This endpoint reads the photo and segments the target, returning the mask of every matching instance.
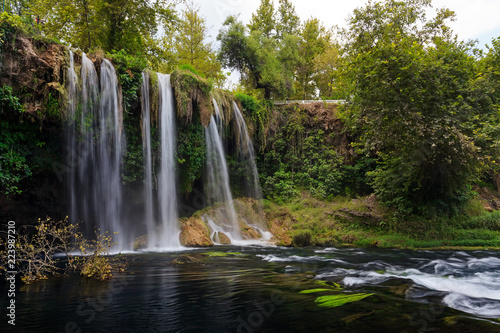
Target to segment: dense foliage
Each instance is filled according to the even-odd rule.
[[[247,93],[267,99],[274,98],[287,98],[306,99],[317,97],[317,89],[323,97],[331,97],[341,95],[341,90],[337,87],[338,79],[335,73],[340,61],[337,42],[335,41],[333,31],[325,28],[317,18],[311,18],[302,23],[299,18],[291,1],[285,0],[279,0],[279,6],[276,10],[273,2],[269,0],[262,0],[260,6],[252,17],[250,24],[246,26],[234,16],[228,17],[217,38],[221,44],[219,51],[219,59],[224,66],[239,71],[242,75],[241,82]]]
[[[179,135],[177,157],[181,192],[188,194],[202,177],[205,148],[203,130],[210,120],[213,110],[211,102],[226,79],[222,68],[237,70],[241,75],[240,85],[234,91],[236,100],[241,104],[258,152],[258,165],[265,197],[284,202],[306,190],[316,198],[327,199],[339,194],[351,196],[373,192],[387,205],[402,213],[426,215],[452,213],[475,194],[471,188],[478,180],[489,181],[497,173],[500,144],[499,82],[500,78],[500,37],[485,51],[476,50],[474,44],[459,41],[447,24],[455,16],[449,9],[438,9],[431,17],[431,0],[398,0],[369,1],[366,6],[355,10],[339,39],[335,30],[324,26],[316,17],[301,22],[290,0],[263,0],[247,26],[233,15],[227,18],[217,37],[220,44],[218,53],[207,39],[208,27],[198,8],[188,4],[178,14],[173,1],[111,0],[90,0],[50,3],[45,0],[26,0],[19,2],[7,2],[7,11],[18,13],[20,17],[2,15],[0,30],[0,47],[15,36],[15,27],[28,23],[28,28],[44,36],[57,38],[83,51],[97,50],[115,64],[122,91],[127,148],[124,164],[124,181],[130,182],[140,181],[143,172],[138,91],[141,85],[141,72],[147,68],[156,71],[171,72],[177,105]],[[44,163],[34,154],[47,143],[36,135],[36,124],[28,123],[19,102],[8,87],[1,87],[0,179],[3,193],[20,193],[18,185]],[[336,116],[341,118],[345,130],[325,130],[320,120],[311,118],[303,108],[294,106],[276,107],[272,99],[308,99],[317,97],[347,100]],[[332,143],[335,135],[346,135],[357,152],[347,159]],[[62,107],[56,97],[47,96],[40,118],[57,115]],[[231,168],[241,178],[236,156],[227,156]],[[227,153],[235,155],[235,149],[229,144]],[[157,130],[153,123],[153,138]]]
[[[379,165],[371,174],[375,191],[386,204],[396,207],[401,211],[423,213],[430,210],[448,211],[470,196],[470,185],[485,171],[494,168],[493,162],[499,151],[497,130],[491,126],[498,123],[499,114],[485,87],[477,83],[477,77],[481,75],[470,45],[458,41],[451,33],[445,22],[453,17],[453,13],[446,9],[439,10],[434,20],[426,20],[426,9],[431,1],[419,0],[404,2],[390,0],[383,3],[370,3],[364,8],[356,10],[350,21],[350,29],[345,34],[349,40],[344,49],[346,58],[345,77],[350,86],[350,103],[347,115],[352,128],[359,133],[360,150],[365,154],[378,157]]]
[[[26,140],[26,133],[23,131],[19,131],[19,125],[6,119],[5,113],[10,112],[18,113],[23,112],[23,108],[18,99],[12,95],[12,88],[3,85],[0,89],[0,114],[1,118],[0,123],[0,181],[2,192],[8,195],[21,192],[18,187],[18,183],[31,175],[31,170],[29,165],[27,164],[26,153],[23,148]]]
[[[194,182],[202,177],[203,172],[205,165],[205,156],[206,150],[204,129],[198,119],[194,121],[186,124],[180,123],[178,125],[178,132],[176,156],[177,160],[177,166],[180,177],[179,189],[181,193],[188,194],[193,191]]]
[[[26,114],[23,107],[20,103],[18,98],[12,94],[12,89],[7,86],[0,86],[0,192],[9,196],[20,194],[28,187],[21,184],[29,180],[33,181],[33,176],[53,171],[53,165],[58,162],[60,158],[59,153],[61,137],[56,134],[49,131],[41,132],[40,123],[35,121],[35,117],[31,115]]]

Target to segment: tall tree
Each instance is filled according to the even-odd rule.
[[[332,40],[326,44],[323,52],[316,55],[313,61],[313,73],[312,77],[321,97],[328,98],[343,99],[342,92],[343,88],[341,83],[339,80],[339,71],[342,60],[340,53],[340,48],[338,44]]]
[[[297,14],[293,5],[290,0],[279,0],[279,6],[277,15],[276,32],[278,38],[283,39],[285,35],[297,35],[299,30],[300,24],[300,19]]]
[[[427,19],[427,9],[432,3],[428,0],[416,0],[406,1],[389,0],[382,2],[369,1],[365,8],[356,9],[349,22],[349,30],[345,33],[349,41],[344,51],[348,61],[346,73],[350,87],[350,108],[351,124],[360,130],[360,143],[366,154],[375,153],[379,158],[379,167],[371,174],[376,192],[384,202],[406,212],[421,213],[438,209],[448,211],[467,197],[468,185],[484,168],[482,156],[470,134],[471,122],[475,117],[475,94],[484,95],[484,90],[474,91],[471,83],[477,74],[475,60],[470,54],[470,47],[456,40],[446,22],[454,17],[454,13],[446,9],[440,9],[432,20]]]
[[[86,0],[64,1],[32,0],[32,11],[42,20],[39,28],[45,35],[58,38],[72,45],[85,51],[97,48],[101,48],[107,51],[119,50],[123,49],[131,53],[147,55],[148,40],[154,39],[161,22],[174,20],[175,16],[172,3],[167,0],[160,0],[153,2],[145,0]]]
[[[244,25],[233,16],[229,16],[226,20],[217,38],[221,43],[219,51],[219,59],[223,65],[228,68],[237,70],[241,73],[243,82],[251,89],[262,89],[264,92],[264,98],[269,99],[273,96],[278,97],[282,97],[287,95],[291,84],[286,83],[291,81],[290,73],[283,68],[283,64],[279,61],[276,41],[261,31],[257,30],[247,33]]]
[[[175,37],[175,47],[178,59],[177,60],[178,64],[189,64],[204,74],[209,78],[214,78],[218,85],[222,87],[225,77],[221,69],[221,65],[217,58],[216,53],[213,49],[212,43],[207,42],[208,32],[205,19],[199,13],[199,9],[189,5],[183,12]]]
[[[252,17],[249,25],[248,26],[251,32],[260,31],[266,38],[270,38],[274,36],[276,32],[276,18],[274,10],[274,5],[273,0],[261,0],[260,5],[256,13],[252,14]]]
[[[296,92],[298,98],[303,99],[307,99],[316,96],[316,86],[312,79],[315,71],[314,68],[314,59],[320,54],[322,54],[330,41],[331,35],[324,27],[317,18],[311,18],[304,23],[300,32],[300,39],[299,54],[301,61],[297,69]]]

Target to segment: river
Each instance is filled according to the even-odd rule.
[[[82,278],[75,274],[66,277],[54,278],[23,286],[16,292],[16,332],[426,332],[500,332],[500,253],[493,251],[410,251],[387,249],[331,248],[308,248],[304,249],[252,246],[218,246],[213,248],[191,249],[176,252],[138,253],[124,254],[128,262],[127,270],[104,282]],[[173,260],[186,255],[196,263],[172,264]],[[334,299],[335,307],[319,306],[325,298]],[[6,316],[2,316],[1,331],[8,329]],[[352,299],[358,297],[357,301],[338,303],[339,299]],[[2,295],[2,309],[7,304]],[[6,295],[8,286],[2,286]]]

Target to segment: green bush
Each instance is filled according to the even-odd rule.
[[[279,203],[287,202],[291,200],[295,197],[299,195],[299,191],[296,187],[294,183],[292,173],[279,170],[271,176],[269,176],[264,180],[263,185],[263,190],[267,198]]]
[[[19,99],[12,94],[12,88],[8,86],[0,86],[0,187],[0,191],[7,195],[19,194],[23,191],[19,187],[19,183],[23,180],[31,176],[32,172],[27,159],[30,153],[28,152],[29,138],[25,132],[21,130],[22,125],[12,119],[20,118],[20,113],[24,112],[24,107],[20,104]]]
[[[292,245],[296,247],[301,247],[308,246],[312,245],[312,234],[310,230],[298,230],[293,234],[292,241]]]
[[[179,123],[176,154],[178,172],[180,176],[179,188],[181,193],[188,193],[192,191],[194,183],[196,180],[201,178],[204,170],[206,149],[205,141],[204,129],[198,118],[193,121],[185,124]]]
[[[500,231],[500,211],[494,211],[494,212],[479,216],[473,217],[460,224],[462,228],[467,229],[486,229],[491,230]]]
[[[142,72],[147,68],[147,62],[145,58],[129,54],[122,50],[118,51],[114,51],[106,55],[112,62],[115,68],[119,82],[122,88],[123,102],[125,107],[125,111],[130,111],[135,106],[136,106],[139,100],[139,93],[142,83]]]

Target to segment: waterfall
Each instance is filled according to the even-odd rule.
[[[238,155],[242,159],[247,170],[245,179],[246,185],[246,195],[254,198],[258,200],[262,199],[262,193],[259,181],[258,173],[255,161],[255,154],[253,144],[248,132],[247,126],[240,110],[235,102],[233,100],[233,107],[234,117],[236,124]]]
[[[153,191],[152,168],[151,136],[151,122],[149,96],[149,72],[143,72],[142,75],[143,83],[141,89],[142,122],[142,137],[143,149],[144,171],[144,187],[145,221],[147,232],[148,248],[154,247],[157,243],[156,236],[156,224],[154,219],[153,204]]]
[[[160,97],[159,110],[160,136],[161,157],[158,188],[159,194],[159,206],[161,222],[161,231],[157,246],[165,248],[179,247],[179,230],[177,222],[177,205],[176,188],[175,165],[175,157],[176,141],[175,132],[176,132],[175,121],[176,120],[173,93],[170,81],[170,75],[166,75],[158,73],[158,80]]]
[[[118,233],[114,238],[120,248],[133,239],[127,239],[127,230],[122,228],[121,219],[122,198],[121,175],[121,164],[123,136],[123,125],[121,109],[121,105],[119,102],[117,77],[113,65],[107,59],[103,59],[100,75],[101,87],[100,112],[100,139],[97,145],[98,155],[98,165],[95,198],[96,207],[99,207],[99,223],[101,230]]]
[[[240,229],[232,198],[229,182],[229,178],[225,155],[223,147],[222,134],[221,128],[216,125],[221,124],[220,112],[217,103],[213,100],[215,111],[215,116],[212,114],[210,122],[205,131],[206,148],[207,184],[207,196],[210,204],[221,203],[225,205],[225,212],[220,215],[217,222],[223,225],[224,229],[230,233],[232,239],[241,239]]]
[[[105,232],[118,233],[112,237],[118,249],[126,248],[131,239],[127,234],[127,229],[122,227],[121,220],[122,197],[121,174],[121,165],[124,143],[122,111],[116,73],[114,68],[108,60],[104,59],[101,66],[100,83],[93,63],[83,52],[82,58],[81,81],[81,110],[77,107],[79,102],[76,92],[76,76],[73,63],[70,58],[69,87],[69,103],[68,114],[70,122],[68,133],[70,167],[70,204],[72,223],[82,219],[89,236],[93,233],[93,227],[99,228],[101,233]]]
[[[78,104],[77,77],[74,66],[74,56],[72,51],[70,49],[70,66],[68,70],[68,98],[67,127],[65,138],[66,142],[66,147],[68,151],[67,162],[67,167],[70,171],[74,171],[78,164],[78,160],[76,154],[76,125],[75,123]],[[76,221],[76,207],[77,203],[76,192],[76,172],[68,172],[66,175],[66,182],[69,187],[70,207],[70,221]]]
[[[113,234],[113,241],[119,244],[113,250],[129,249],[135,237],[136,223],[123,219],[125,203],[122,185],[122,160],[126,144],[124,134],[121,95],[116,72],[110,61],[103,59],[98,76],[93,62],[83,52],[80,76],[75,72],[74,55],[70,51],[70,67],[68,71],[68,104],[66,136],[68,150],[67,165],[70,172],[65,176],[69,186],[69,199],[71,222],[83,221],[88,236],[92,236],[95,229]],[[142,74],[141,100],[142,115],[142,149],[144,169],[144,187],[139,189],[139,196],[143,193],[144,202],[134,201],[144,207],[144,223],[148,249],[179,248],[178,204],[176,180],[176,115],[173,92],[170,81],[170,75],[157,74],[159,96],[158,119],[159,163],[153,158],[156,135],[152,138],[152,114],[150,104],[150,74],[146,72]],[[223,121],[224,117],[215,100],[213,100],[215,111],[208,126],[205,130],[206,162],[205,188],[208,205],[217,205],[212,216],[203,216],[213,231],[212,238],[218,238],[222,231],[233,241],[246,241],[247,235],[241,235],[241,227],[257,221],[245,221],[237,217],[229,182],[229,176],[223,139],[226,127]],[[260,200],[261,194],[255,162],[254,148],[243,117],[237,105],[233,102],[234,124],[238,153],[247,171],[247,195]],[[129,197],[138,198],[133,192]]]

